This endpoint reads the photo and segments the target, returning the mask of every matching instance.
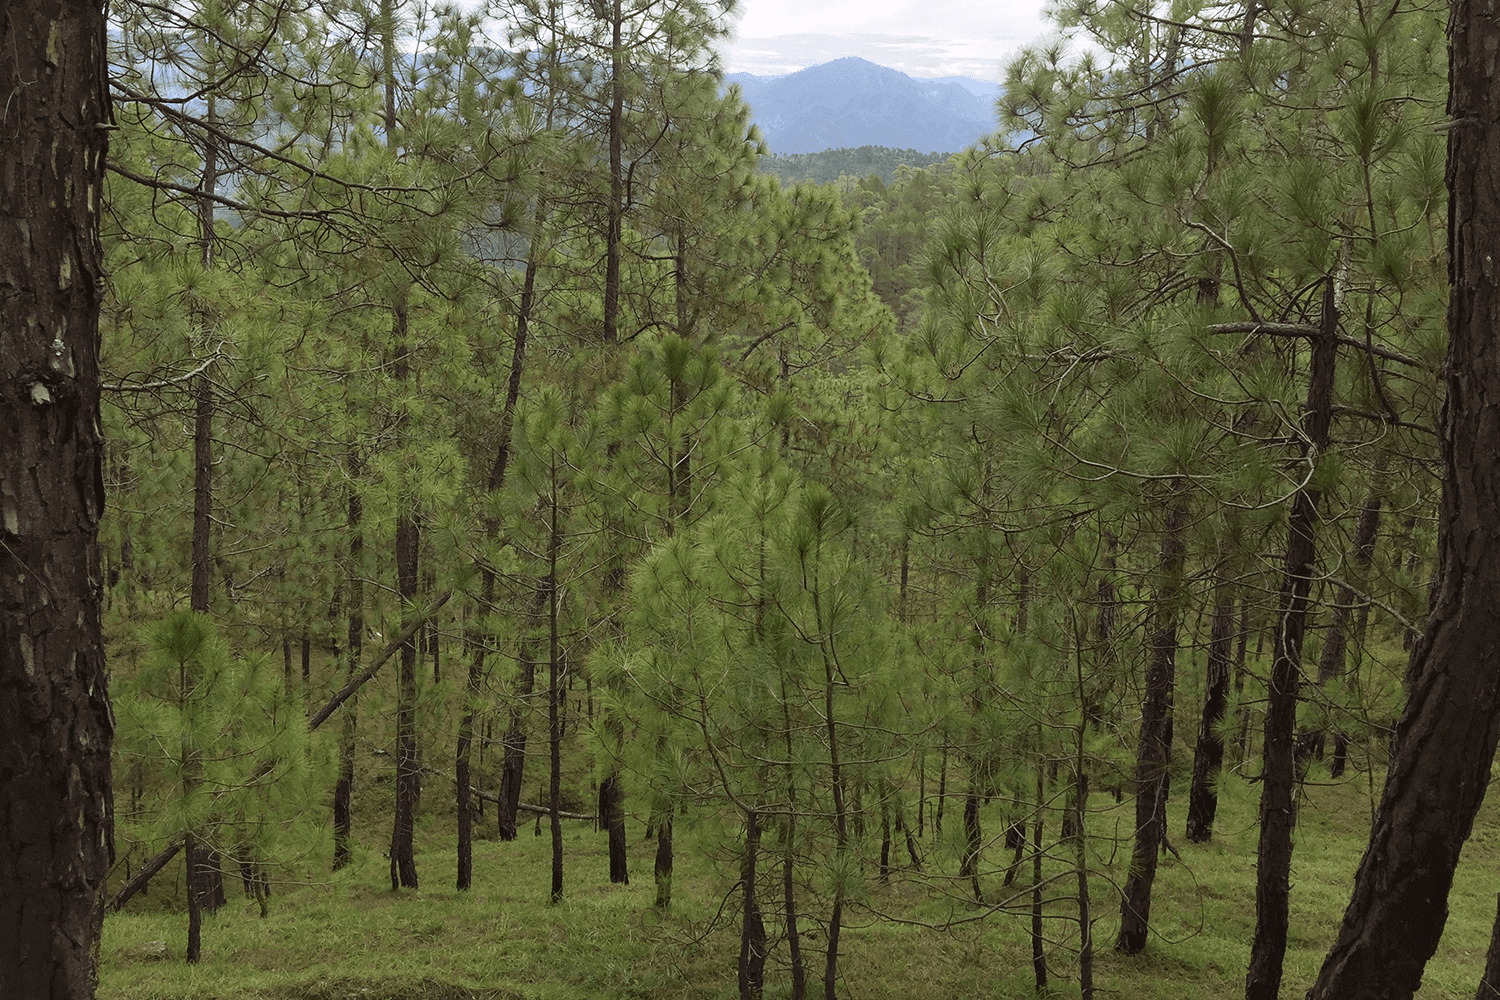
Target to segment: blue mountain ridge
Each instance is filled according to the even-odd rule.
[[[949,153],[966,148],[997,129],[993,101],[999,85],[957,76],[934,80],[915,78],[857,57],[845,57],[782,76],[757,76],[746,73],[727,74],[725,84],[738,84],[772,153],[805,153],[866,145]]]

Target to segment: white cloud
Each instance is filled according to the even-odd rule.
[[[964,75],[986,80],[999,80],[1002,65],[1022,46],[1047,34],[1053,26],[1041,16],[1042,0],[924,0],[741,0],[736,35],[721,48],[728,71],[766,75],[790,72],[843,56],[858,56],[915,76]]]

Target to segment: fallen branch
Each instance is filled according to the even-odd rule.
[[[151,859],[112,897],[107,905],[110,911],[119,911],[131,897],[146,886],[152,877],[160,871],[182,848],[183,842],[181,836],[172,840],[165,849]]]
[[[314,731],[358,691],[360,687],[374,676],[383,665],[399,651],[403,644],[410,640],[423,625],[437,614],[452,596],[452,589],[443,592],[421,615],[414,618],[400,636],[393,640],[361,674],[351,680],[327,703],[308,720],[308,731]]]
[[[543,815],[551,815],[551,808],[521,802],[516,805],[517,810]],[[594,822],[599,818],[595,815],[576,813],[558,810],[560,818],[580,820]],[[479,798],[500,805],[499,797],[471,787],[471,793]]]

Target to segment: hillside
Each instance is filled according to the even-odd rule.
[[[837,181],[841,175],[862,179],[874,175],[887,184],[893,181],[900,166],[922,168],[947,161],[948,153],[921,153],[914,149],[897,149],[867,145],[856,148],[840,148],[807,153],[775,154],[762,158],[759,165],[762,172],[777,174],[784,186],[805,181],[819,184]]]

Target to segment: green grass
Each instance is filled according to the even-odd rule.
[[[102,948],[101,999],[454,1000],[461,998],[724,998],[736,996],[737,899],[729,900],[717,925],[713,919],[736,877],[715,830],[680,824],[673,912],[663,917],[652,908],[651,853],[637,821],[630,824],[633,881],[628,887],[608,884],[604,837],[582,823],[565,823],[566,885],[564,902],[548,906],[550,840],[525,825],[517,842],[476,841],[474,890],[455,892],[452,819],[424,815],[419,832],[418,863],[424,889],[393,894],[380,849],[368,849],[339,876],[304,874],[301,883],[277,885],[268,919],[230,883],[231,902],[205,923],[203,963],[193,968],[181,962],[186,918],[173,903],[171,868],[139,908],[107,918]],[[1253,923],[1257,787],[1232,777],[1225,779],[1216,836],[1209,845],[1192,845],[1182,839],[1183,782],[1176,782],[1169,830],[1182,859],[1163,857],[1152,907],[1153,939],[1142,956],[1126,957],[1111,951],[1119,903],[1110,881],[1121,877],[1129,846],[1100,839],[1101,865],[1092,880],[1097,943],[1095,986],[1133,1000],[1241,997]],[[885,888],[869,880],[848,914],[842,947],[840,996],[852,998],[1004,997],[1032,995],[1029,918],[1009,911],[939,930],[880,918],[874,914],[940,925],[977,915],[953,880],[959,811],[951,800],[943,841],[922,843],[930,865],[951,880],[903,873]],[[1309,987],[1335,934],[1365,842],[1369,819],[1368,789],[1363,778],[1308,789],[1301,811],[1293,868],[1292,923],[1282,995],[1298,997]],[[1500,815],[1484,809],[1455,881],[1449,925],[1419,997],[1472,997],[1491,933]],[[1072,899],[1060,898],[1048,907],[1053,983],[1061,996],[1076,995],[1076,927]],[[1129,830],[1132,805],[1098,794],[1091,822],[1096,835]],[[821,995],[823,926],[804,920],[810,995]],[[768,997],[787,994],[784,945],[767,965]],[[382,818],[367,815],[357,834],[363,845],[382,844],[388,835]],[[143,942],[166,941],[174,958],[157,962],[130,956]],[[1054,883],[1050,894],[1066,898],[1074,886],[1071,876]],[[988,874],[984,885],[991,898],[1000,898],[999,874]],[[1004,866],[1003,842],[986,855],[992,868]],[[999,817],[985,812],[986,834],[1001,833]],[[426,799],[435,804],[445,793],[434,781]],[[1047,873],[1064,873],[1060,860]]]

